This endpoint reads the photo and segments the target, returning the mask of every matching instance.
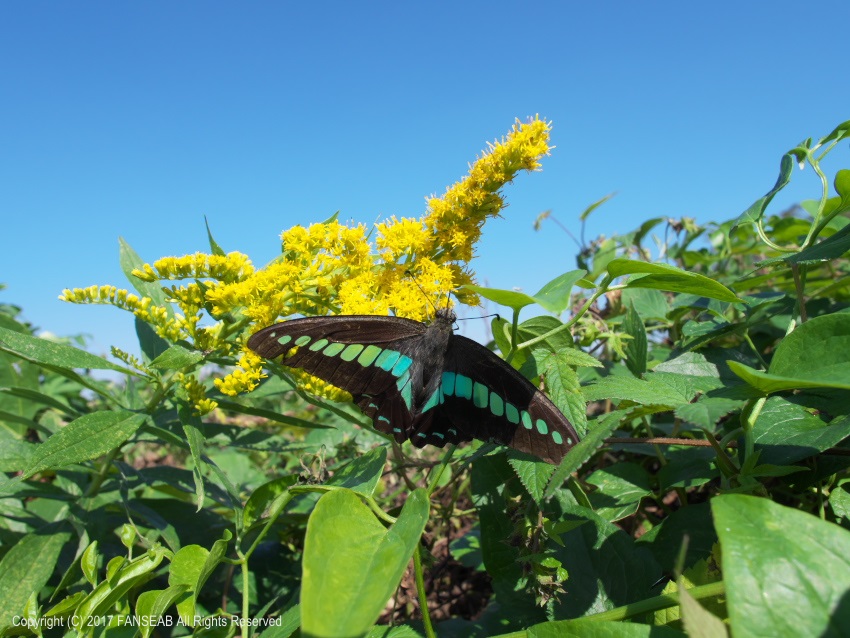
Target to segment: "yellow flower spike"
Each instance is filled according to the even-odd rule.
[[[263,359],[251,351],[243,350],[242,355],[237,363],[237,366],[231,373],[220,379],[215,379],[214,383],[221,392],[229,396],[234,396],[243,392],[248,392],[257,387],[261,378],[267,377],[262,371]]]
[[[316,396],[339,402],[352,402],[352,397],[349,393],[303,371],[296,368],[290,368],[288,371],[299,387],[307,392]]]

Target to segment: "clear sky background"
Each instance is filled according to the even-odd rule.
[[[424,2],[27,2],[0,4],[0,282],[8,285],[0,300],[22,306],[24,317],[43,329],[62,335],[89,333],[93,352],[106,352],[111,344],[136,352],[132,316],[113,308],[69,305],[56,300],[63,288],[105,283],[128,287],[118,265],[118,236],[123,236],[145,260],[208,250],[203,215],[225,250],[240,250],[262,266],[279,252],[279,232],[293,225],[320,221],[339,210],[341,218],[368,224],[391,215],[420,216],[425,198],[460,179],[487,141],[505,135],[515,119],[538,114],[554,122],[554,151],[541,173],[524,175],[504,191],[510,204],[502,219],[488,222],[473,265],[481,284],[534,292],[549,279],[575,268],[576,245],[552,223],[535,233],[531,225],[538,214],[550,208],[560,221],[578,231],[577,215],[588,205],[613,190],[619,194],[591,216],[585,236],[625,232],[651,216],[692,216],[705,223],[735,217],[774,184],[781,155],[803,138],[824,136],[850,116],[847,45],[842,31],[850,16],[847,2]],[[810,171],[798,174],[772,210],[818,194]],[[825,167],[832,172],[850,164],[845,143]]]

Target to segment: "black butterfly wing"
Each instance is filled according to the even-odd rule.
[[[412,389],[409,370],[414,364],[412,355],[427,328],[423,323],[397,317],[340,315],[331,317],[311,317],[291,320],[262,329],[249,338],[248,347],[264,358],[273,359],[289,354],[280,361],[285,366],[300,368],[325,381],[352,394],[355,402],[373,421],[377,429],[394,435],[398,442],[406,440],[410,431],[413,417],[404,397],[409,397]]]
[[[442,383],[432,409],[423,411],[416,418],[410,438],[415,445],[453,443],[475,439],[500,443],[531,454],[557,465],[569,449],[578,442],[578,437],[572,425],[549,399],[526,379],[489,349],[465,337],[453,335],[446,353]]]

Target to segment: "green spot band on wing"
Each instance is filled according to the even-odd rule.
[[[527,429],[532,429],[532,423],[530,415],[527,411],[521,411],[521,419],[523,426]]]
[[[311,341],[310,337],[306,335],[302,335],[302,336],[295,340],[295,345],[300,347],[305,345]]]
[[[489,404],[491,413],[495,416],[499,417],[503,415],[504,413],[505,404],[502,398],[497,394],[491,391],[489,398]]]
[[[323,350],[323,354],[327,356],[335,356],[345,349],[345,344],[341,343],[332,343]]]
[[[441,387],[436,390],[432,394],[423,406],[421,410],[422,413],[426,412],[431,409],[435,407],[439,404],[443,402],[442,389]]]
[[[564,442],[559,432],[555,431],[552,432],[552,437],[556,444],[560,445]]]
[[[400,377],[405,374],[412,364],[413,360],[411,358],[404,355],[400,355],[399,359],[393,367],[391,373],[395,376]]]
[[[488,406],[489,398],[489,392],[488,387],[476,381],[473,386],[473,404],[479,408],[484,408]]]
[[[309,350],[314,351],[318,351],[323,349],[329,342],[328,340],[323,338],[316,341],[309,346]]]
[[[364,348],[364,346],[360,344],[349,344],[341,354],[339,357],[345,361],[352,361],[361,353]]]
[[[455,386],[455,373],[446,371],[442,375],[442,379],[441,383],[442,391],[445,396],[451,396],[454,394]]]
[[[287,345],[292,339],[293,338],[289,335],[284,335],[278,339],[278,343],[282,345]]]
[[[384,350],[377,358],[375,365],[388,372],[391,370],[401,356],[401,353],[393,350]]]
[[[520,419],[519,412],[517,408],[511,403],[506,403],[505,408],[505,415],[508,421],[512,424],[518,424]]]
[[[412,391],[409,374],[406,373],[397,380],[397,387],[406,406],[410,411],[412,402]]]
[[[536,427],[538,431],[541,435],[546,435],[548,432],[548,427],[546,423],[541,419],[536,419]]]
[[[467,399],[471,399],[473,386],[472,379],[463,375],[457,374],[455,380],[455,390],[454,394],[459,397]]]
[[[357,360],[359,364],[365,367],[371,365],[382,351],[382,349],[374,345],[368,345],[359,356]]]

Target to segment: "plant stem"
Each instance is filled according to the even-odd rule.
[[[417,547],[413,554],[415,582],[426,635],[427,638],[437,638],[431,621],[427,603],[427,595],[425,591],[424,579],[421,558],[421,542]]]

